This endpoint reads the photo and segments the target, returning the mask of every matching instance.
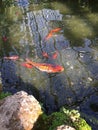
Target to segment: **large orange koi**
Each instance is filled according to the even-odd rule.
[[[26,58],[26,62],[31,65],[35,67],[41,71],[49,73],[55,73],[64,71],[64,68],[63,67],[59,65],[55,65],[46,63],[40,63],[32,62],[31,60],[27,59]]]

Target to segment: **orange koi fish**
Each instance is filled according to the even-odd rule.
[[[50,39],[53,35],[53,33],[49,32],[49,34],[45,37],[45,41],[46,40]]]
[[[43,52],[42,54],[45,58],[49,58],[49,56],[47,52]]]
[[[56,28],[52,30],[51,30],[47,36],[45,38],[45,40],[51,39],[50,38],[54,35],[52,34],[61,30],[61,28]]]
[[[32,68],[33,66],[25,62],[20,65],[23,66],[27,68]]]
[[[4,57],[4,59],[11,60],[15,60],[19,59],[19,56],[15,55],[14,56]]]
[[[59,32],[61,29],[62,28],[56,28],[52,30],[51,29],[51,33]]]
[[[64,71],[64,68],[63,67],[59,65],[55,65],[46,63],[40,63],[32,62],[31,60],[27,59],[26,58],[26,62],[31,65],[35,67],[41,71],[49,73],[55,73]]]
[[[56,59],[58,55],[58,51],[57,51],[52,55],[52,59]]]

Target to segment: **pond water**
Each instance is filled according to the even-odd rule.
[[[62,0],[58,0],[48,2],[35,0],[35,1],[20,0],[14,2],[10,1],[4,3],[0,1],[0,38],[0,71],[3,89],[3,91],[8,92],[15,93],[18,91],[23,90],[29,93],[34,95],[43,105],[45,112],[49,114],[60,109],[63,105],[73,108],[78,109],[82,115],[92,127],[93,130],[97,130],[98,126],[98,6],[98,1],[84,0],[74,0],[74,2],[71,0],[66,0],[66,3]],[[25,62],[26,57],[37,63],[57,64],[64,67],[64,71],[57,73],[49,73],[41,71],[35,67],[31,68],[27,68],[21,65]],[[13,56],[14,54],[20,57],[16,60],[11,60],[4,58]],[[54,32],[48,39],[47,37],[51,30],[60,28],[60,31]]]

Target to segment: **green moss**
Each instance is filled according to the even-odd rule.
[[[56,127],[61,125],[64,124],[69,124],[71,127],[71,119],[70,121],[69,117],[65,116],[64,113],[60,112],[56,112],[52,113],[52,114],[48,116],[44,114],[43,114],[36,125],[36,126],[35,130],[42,130],[40,129],[45,130],[52,130],[56,128]]]
[[[75,110],[70,110],[63,108],[64,113],[69,117],[70,117],[71,120],[73,124],[72,127],[73,125],[76,129],[77,130],[91,130],[91,127],[87,124],[85,120],[80,117],[80,115],[79,111]]]
[[[50,126],[49,130],[53,130],[54,129],[58,126],[62,125],[63,124],[67,124],[65,125],[70,124],[68,125],[72,126],[72,124],[69,118],[70,117],[65,116],[64,113],[60,112],[56,112],[54,113],[48,117],[48,121],[49,119],[51,123],[52,122],[50,125]]]
[[[91,128],[86,122],[84,119],[80,118],[79,120],[74,122],[74,125],[77,130],[91,130]]]
[[[85,120],[80,117],[80,113],[76,110],[70,110],[63,108],[58,112],[55,112],[48,116],[44,114],[42,115],[41,116],[39,120],[36,125],[35,129],[33,130],[41,130],[39,129],[46,130],[54,130],[56,127],[65,124],[63,125],[68,125],[75,128],[77,130],[91,130],[91,127],[87,124]]]
[[[7,93],[1,92],[0,95],[0,99],[2,99],[6,97],[11,95],[11,93],[5,92]]]

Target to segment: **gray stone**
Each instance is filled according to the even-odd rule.
[[[40,104],[39,103],[33,96],[29,95],[25,92],[23,91],[21,91],[11,96],[9,96],[4,99],[0,101],[0,130],[31,130],[34,126],[34,124],[37,120],[40,114],[42,113]]]

